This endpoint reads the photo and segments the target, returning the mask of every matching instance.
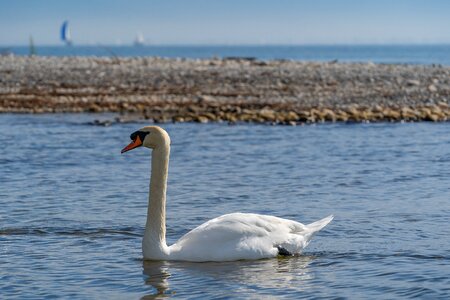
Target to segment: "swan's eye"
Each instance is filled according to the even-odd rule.
[[[138,131],[138,136],[140,137],[141,141],[144,141],[145,137],[151,132],[148,132]]]
[[[130,135],[130,139],[134,141],[139,135],[140,140],[143,141],[144,141],[145,137],[151,132],[137,131],[135,132],[134,132]]]

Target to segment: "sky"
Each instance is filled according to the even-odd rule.
[[[450,1],[445,0],[286,0],[85,0],[0,0],[0,46],[28,45],[31,35],[36,45],[61,45],[59,38],[59,31],[64,19],[69,21],[74,45],[94,45],[98,44],[121,45],[131,45],[139,32],[143,35],[147,44],[162,45],[166,44],[175,45],[197,44],[208,45],[255,45],[354,44],[450,44]]]

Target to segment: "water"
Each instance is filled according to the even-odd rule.
[[[37,55],[50,56],[72,56],[76,55],[87,56],[152,56],[198,58],[225,57],[253,57],[264,60],[273,59],[287,59],[313,61],[327,61],[338,60],[344,62],[365,62],[370,61],[379,63],[437,64],[450,65],[450,45],[360,45],[314,46],[146,46],[142,47],[122,46],[75,46],[71,47],[57,46],[36,46]],[[20,55],[29,55],[29,47],[4,47],[0,52],[10,52]]]
[[[336,219],[315,237],[302,257],[218,263],[145,262],[141,258],[141,241],[146,215],[149,172],[149,150],[141,148],[120,156],[120,149],[128,143],[128,134],[144,125],[139,123],[97,127],[86,124],[98,115],[21,115],[1,114],[0,119],[0,143],[3,149],[0,158],[0,295],[4,298],[132,299],[165,296],[179,298],[290,298],[411,298],[448,299],[450,295],[450,201],[450,123],[380,124],[331,124],[292,127],[257,125],[193,124],[164,124],[172,138],[168,199],[168,242],[172,243],[189,230],[207,220],[222,214],[236,211],[253,212],[295,219],[307,223],[333,213]]]

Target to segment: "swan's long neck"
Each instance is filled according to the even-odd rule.
[[[165,218],[166,192],[167,186],[168,168],[170,149],[170,145],[168,141],[167,143],[160,145],[152,151],[151,173],[150,186],[149,201],[144,239],[144,248],[149,248],[153,249],[152,252],[160,250],[160,251],[164,252],[167,247],[165,238],[166,234]]]

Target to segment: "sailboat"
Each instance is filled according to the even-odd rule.
[[[138,33],[134,42],[134,46],[144,46],[145,41],[142,33]]]
[[[61,27],[61,39],[66,45],[71,46],[72,44],[71,32],[70,29],[68,21],[64,21]]]

